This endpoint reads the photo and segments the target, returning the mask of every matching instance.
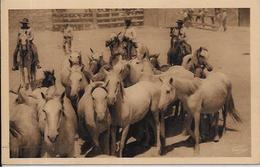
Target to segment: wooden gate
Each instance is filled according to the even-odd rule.
[[[55,31],[59,31],[63,30],[64,26],[67,24],[71,26],[74,30],[83,30],[95,28],[103,28],[116,27],[123,26],[124,24],[124,20],[126,17],[131,18],[132,22],[134,26],[139,26],[143,25],[144,21],[144,13],[143,9],[55,9],[57,10],[52,10],[52,16],[53,30]]]

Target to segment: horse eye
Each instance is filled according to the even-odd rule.
[[[139,64],[139,62],[136,62],[136,64]]]
[[[81,82],[82,81],[82,77],[79,81]]]
[[[166,93],[169,94],[170,92],[170,90],[167,90]]]

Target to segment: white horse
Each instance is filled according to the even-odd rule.
[[[65,92],[60,96],[53,96],[55,97],[47,98],[42,92],[42,97],[46,102],[44,106],[43,107],[43,112],[45,113],[45,117],[46,121],[44,131],[44,147],[48,158],[49,157],[73,157],[74,155],[74,149],[75,139],[77,128],[77,120],[75,112],[71,104],[70,100],[66,97],[65,96]]]
[[[160,140],[164,138],[164,118],[161,116],[160,118],[159,106],[163,106],[162,102],[163,103],[168,103],[167,99],[161,99],[161,92],[164,92],[174,97],[174,89],[171,89],[171,85],[159,87],[155,84],[151,82],[145,81],[141,81],[134,85],[127,88],[123,88],[122,80],[121,76],[111,70],[110,72],[107,72],[106,82],[108,93],[108,101],[111,107],[112,127],[111,133],[112,137],[112,153],[114,153],[116,140],[115,133],[116,126],[122,127],[122,134],[120,144],[120,157],[124,156],[123,155],[123,150],[125,145],[128,132],[130,125],[142,120],[150,110],[155,120],[157,130],[153,130],[157,132],[157,143],[158,153],[161,154],[163,146],[165,142]],[[160,90],[164,88],[164,91]]]
[[[224,107],[223,114],[223,130],[226,126],[226,119],[227,113],[230,113],[232,117],[235,121],[241,122],[241,120],[237,112],[236,112],[232,95],[232,85],[230,81],[226,75],[217,71],[216,73],[211,73],[206,79],[202,80],[198,79],[199,78],[194,78],[194,80],[176,79],[173,85],[176,89],[176,94],[183,103],[185,107],[188,112],[188,116],[186,126],[186,128],[190,134],[195,140],[196,144],[195,145],[195,154],[199,154],[199,143],[200,131],[199,133],[200,115],[201,113],[214,114],[214,116],[218,118],[218,111]],[[219,140],[218,129],[218,119],[215,119],[215,135],[214,140]],[[192,118],[194,118],[195,124],[195,128],[194,133],[190,130],[191,126]]]
[[[107,91],[104,82],[94,82],[89,85],[86,88],[85,94],[83,95],[78,104],[78,109],[79,121],[80,128],[80,132],[84,134],[86,131],[84,128],[84,124],[92,138],[92,140],[95,146],[94,149],[96,148],[100,151],[101,146],[99,142],[99,138],[101,134],[105,132],[104,141],[104,153],[109,155],[110,151],[110,132],[111,118],[108,107],[107,96]]]
[[[9,128],[10,144],[10,157],[13,158],[35,158],[40,157],[40,155],[42,147],[41,135],[40,130],[38,123],[37,113],[34,107],[31,106],[24,103],[20,103],[21,101],[19,101],[24,99],[20,93],[19,94],[20,97],[16,99],[16,100],[12,105],[10,112]]]

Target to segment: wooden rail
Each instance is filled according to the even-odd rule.
[[[101,28],[116,27],[123,26],[126,13],[125,10],[121,9],[92,9],[88,10],[79,10],[81,11],[74,10],[76,11],[70,10],[53,10],[52,18],[53,28],[54,31],[59,31],[63,30],[64,26],[68,24],[75,30],[81,30],[94,28],[98,27]],[[138,26],[143,25],[144,21],[144,13],[143,9],[132,9],[130,13],[127,17],[132,19],[132,22],[134,26]]]

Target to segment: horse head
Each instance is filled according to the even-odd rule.
[[[150,61],[146,58],[141,59],[137,58],[135,58],[129,61],[130,69],[129,78],[130,80],[133,84],[138,82],[140,78],[142,73],[154,74],[153,68],[154,70],[154,68]]]
[[[42,87],[49,87],[55,85],[56,78],[54,74],[54,70],[50,71],[46,70],[48,71],[44,71],[44,78],[42,82]]]
[[[44,139],[46,143],[50,143],[51,144],[56,142],[60,132],[62,122],[64,119],[64,117],[66,117],[64,109],[64,102],[65,92],[63,92],[61,96],[56,96],[51,98],[47,98],[43,93],[41,93],[42,97],[46,102],[43,107],[42,111],[45,113],[45,117],[46,121],[44,131]]]
[[[201,66],[205,67],[208,71],[212,71],[213,69],[212,65],[210,63],[209,65],[208,58],[209,58],[208,51],[206,48],[202,47],[198,48],[200,49],[197,49],[195,53],[197,60],[198,65]]]
[[[108,113],[108,96],[108,92],[106,88],[106,86],[104,82],[94,82],[90,84],[92,85],[92,87],[90,91],[90,93],[93,103],[93,109],[95,113],[96,117],[96,120],[99,122],[103,122],[106,117]]]
[[[84,66],[77,65],[73,65],[70,69],[69,81],[70,89],[69,96],[72,101],[72,103],[77,102],[78,102],[79,98],[80,98],[81,94],[85,87],[88,83],[86,78],[83,72],[84,68]]]
[[[149,55],[149,60],[153,66],[154,67],[159,70],[160,68],[160,66],[158,58],[160,54],[152,54],[154,55]]]
[[[120,97],[123,99],[124,90],[123,92],[123,85],[121,75],[120,73],[116,73],[115,71],[111,71],[109,72],[105,70],[104,70],[106,74],[105,86],[106,86],[108,93],[108,102],[110,105],[114,105],[117,100],[119,100],[119,96]]]
[[[83,64],[82,61],[82,56],[80,50],[79,52],[77,51],[73,51],[69,56],[69,61],[71,66],[74,64],[82,65]]]
[[[161,82],[160,88],[161,90],[161,94],[159,104],[159,109],[163,111],[167,109],[166,108],[175,98],[176,92],[175,94],[174,79],[171,77],[167,77],[169,78],[163,79],[159,78],[159,79]]]
[[[92,48],[90,48],[91,54],[92,55],[88,56],[89,62],[89,72],[93,73],[91,74],[96,74],[105,63],[103,56],[103,52],[100,53],[94,52]]]

